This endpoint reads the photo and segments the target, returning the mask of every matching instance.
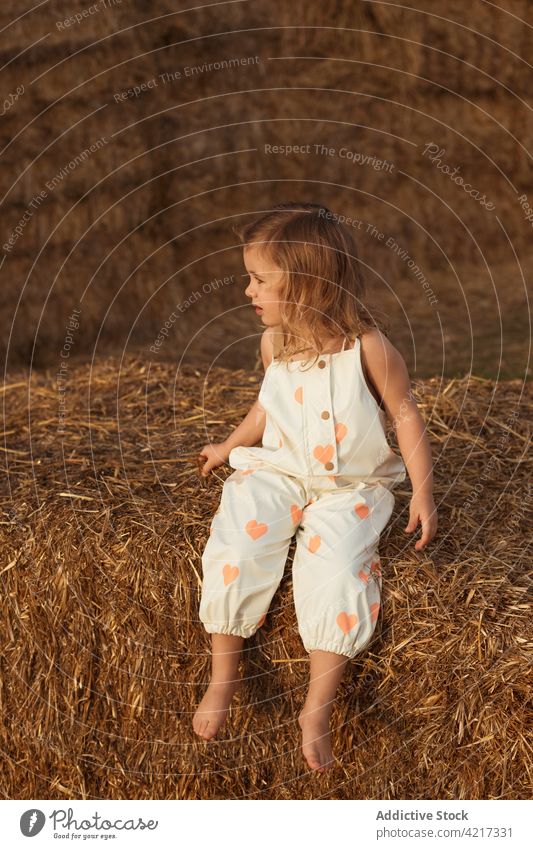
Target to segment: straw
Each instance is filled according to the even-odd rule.
[[[531,653],[531,458],[529,448],[532,401],[531,384],[462,378],[418,381],[415,393],[431,436],[440,524],[437,539],[423,552],[414,551],[415,536],[405,535],[411,491],[408,479],[396,491],[396,509],[380,543],[383,578],[383,605],[372,644],[347,666],[331,719],[336,765],[321,777],[311,775],[301,754],[297,716],[305,698],[310,663],[298,633],[292,597],[293,539],[284,575],[262,628],[245,645],[242,666],[245,681],[217,738],[208,744],[193,733],[191,719],[210,675],[210,640],[197,616],[201,589],[201,556],[229,466],[220,466],[201,479],[199,452],[206,443],[222,441],[242,419],[257,396],[261,375],[243,370],[210,369],[208,381],[197,369],[155,363],[148,368],[139,358],[125,357],[72,368],[66,396],[65,433],[58,432],[58,396],[53,373],[12,374],[4,415],[3,487],[1,492],[2,586],[0,757],[5,798],[413,798],[529,798],[532,774],[528,731],[531,721],[528,676]]]

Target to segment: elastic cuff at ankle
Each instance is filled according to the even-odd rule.
[[[257,624],[243,625],[238,626],[234,625],[221,625],[210,623],[204,623],[203,624],[207,633],[214,634],[219,634],[235,636],[239,636],[245,638],[251,637],[257,630]]]

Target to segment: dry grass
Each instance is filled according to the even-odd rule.
[[[529,798],[532,764],[527,741],[529,690],[526,683],[531,634],[527,592],[530,587],[531,457],[527,455],[532,407],[531,385],[464,378],[443,383],[431,379],[415,385],[433,443],[440,522],[439,536],[423,555],[404,536],[410,490],[407,484],[397,490],[396,510],[380,544],[384,575],[383,612],[370,649],[348,664],[333,714],[335,767],[328,775],[311,776],[301,755],[296,717],[305,695],[309,661],[297,633],[291,593],[292,546],[286,572],[262,629],[245,645],[244,668],[246,680],[219,738],[207,744],[194,735],[190,722],[209,672],[209,639],[198,619],[202,551],[228,468],[218,468],[204,487],[196,473],[194,454],[209,439],[220,439],[242,418],[258,391],[257,373],[214,369],[205,384],[199,371],[187,365],[174,374],[171,367],[128,358],[73,369],[68,377],[66,433],[57,434],[58,397],[53,374],[12,373],[5,388],[2,506],[2,644],[0,686],[2,794],[7,798],[414,798]]]

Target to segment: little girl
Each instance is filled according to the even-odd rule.
[[[224,721],[234,692],[240,684],[239,664],[243,641],[261,627],[282,577],[292,536],[296,533],[296,547],[292,571],[294,600],[300,636],[310,659],[310,686],[298,720],[302,733],[302,752],[310,768],[323,773],[333,762],[328,720],[346,662],[362,651],[371,640],[380,610],[381,575],[378,551],[379,537],[391,517],[395,501],[392,489],[406,477],[406,466],[386,440],[387,417],[395,430],[413,488],[407,532],[413,532],[421,522],[422,537],[414,546],[419,551],[436,535],[437,519],[433,495],[431,451],[403,358],[382,333],[363,304],[364,286],[352,231],[324,207],[309,203],[289,203],[280,205],[243,228],[239,234],[244,245],[244,263],[250,279],[245,292],[265,327],[260,348],[266,373],[257,399],[240,425],[220,444],[207,444],[200,453],[203,475],[226,461],[235,471],[227,477],[202,557],[203,581],[199,614],[206,631],[212,635],[212,676],[192,722],[195,732],[205,739],[213,738]]]

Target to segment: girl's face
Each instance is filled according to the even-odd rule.
[[[250,277],[249,283],[245,290],[245,294],[251,298],[252,306],[261,318],[264,325],[269,326],[278,326],[281,322],[281,316],[280,312],[283,287],[282,282],[282,270],[274,264],[266,255],[253,245],[246,245],[243,251],[244,264]]]

